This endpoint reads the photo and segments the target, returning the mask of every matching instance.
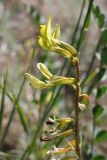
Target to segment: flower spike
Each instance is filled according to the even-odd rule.
[[[77,55],[77,53],[76,49],[67,43],[63,43],[65,42],[58,40],[60,39],[56,39],[60,37],[60,26],[58,25],[56,25],[53,33],[51,33],[51,22],[52,16],[50,15],[48,19],[48,21],[47,25],[40,25],[40,33],[38,37],[38,42],[41,47],[48,51],[56,52],[57,53],[67,58],[69,58],[73,61],[74,61],[73,57],[74,59]],[[75,64],[74,62],[73,64]]]

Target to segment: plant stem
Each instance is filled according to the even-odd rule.
[[[90,0],[89,3],[88,9],[85,17],[83,25],[80,32],[80,36],[76,47],[77,51],[80,49],[81,44],[84,34],[84,30],[87,24],[87,22],[91,13],[92,5],[93,7],[93,1],[95,0]]]
[[[93,68],[94,62],[95,64],[96,56],[96,52],[98,52],[100,47],[101,39],[101,35],[94,50],[92,55],[93,55],[91,59],[90,64],[86,73],[85,77],[82,82],[81,85],[82,89],[83,88],[85,83]]]
[[[77,81],[78,83],[76,87],[75,96],[75,134],[76,148],[76,153],[79,159],[81,159],[80,150],[79,143],[80,145],[79,131],[79,79],[80,81],[79,72],[79,62],[76,63],[76,67]]]
[[[34,136],[31,140],[30,144],[28,145],[25,150],[23,154],[20,159],[20,160],[24,160],[24,159],[29,157],[29,156],[32,152],[36,142],[34,144],[34,142],[38,135],[40,131],[38,130],[41,130],[44,120],[45,120],[49,113],[52,109],[56,100],[57,99],[62,88],[62,85],[56,92],[55,96],[52,95],[52,97],[50,101],[45,108],[47,108],[47,109],[42,118],[41,124],[40,122],[39,124],[36,131],[35,130]],[[77,32],[79,28],[80,22],[83,15],[83,10],[85,6],[85,0],[84,0],[82,6],[79,17],[78,21],[76,25],[76,29],[73,34],[72,43],[73,44],[75,43],[75,39]],[[63,71],[64,66],[65,67],[67,60],[65,60],[61,68],[60,74],[58,75],[61,75]],[[71,66],[71,63],[66,74],[66,76],[67,76],[70,70]],[[30,145],[32,146],[30,151],[29,153],[29,149]],[[54,91],[53,95],[55,93],[55,89]]]
[[[72,41],[71,45],[72,43],[72,46],[75,42],[75,40],[77,33],[77,32],[79,28],[80,22],[82,18],[83,13],[85,6],[85,4],[86,0],[83,0],[82,6],[80,12],[79,16],[76,27],[75,28],[72,38],[71,42]]]
[[[93,120],[92,131],[92,136],[91,149],[91,158],[93,158],[94,145],[94,137],[96,125],[94,118],[93,116]]]
[[[6,72],[4,76],[4,80],[3,84],[2,95],[0,107],[0,132],[1,134],[2,125],[4,112],[5,106],[5,98],[7,86],[7,70],[6,68]]]
[[[93,158],[94,149],[95,141],[95,134],[96,124],[96,120],[93,114],[93,118],[92,131],[92,135],[91,148],[91,158]],[[97,85],[97,90],[95,98],[95,106],[97,106],[98,105],[96,95],[97,97],[97,93],[99,88],[99,82]],[[101,61],[100,64],[99,68],[101,68]]]

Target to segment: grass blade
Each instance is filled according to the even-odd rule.
[[[3,118],[5,106],[5,97],[6,93],[7,81],[7,69],[6,72],[4,75],[3,87],[2,92],[2,96],[0,110],[0,130],[1,132]]]
[[[21,105],[18,103],[17,103],[16,107],[20,120],[24,130],[26,134],[28,134],[28,130],[29,126],[28,128],[29,124],[28,126],[28,121],[24,112]],[[13,100],[14,104],[16,100],[17,99],[15,95],[13,95]]]
[[[74,31],[72,38],[72,46],[75,42],[75,40],[77,32],[79,28],[79,25],[81,21],[83,13],[85,6],[85,4],[86,0],[83,0],[82,6],[81,9],[77,23],[77,24]]]
[[[84,35],[84,31],[87,24],[89,20],[91,12],[93,5],[93,1],[95,0],[90,0],[89,5],[85,18],[83,25],[81,30],[79,39],[76,46],[77,51],[78,51],[81,45],[82,40]]]
[[[28,121],[22,108],[22,105],[21,107],[18,101],[16,108],[20,119],[24,130],[27,134],[28,132]],[[12,103],[15,103],[16,99],[15,94],[13,98],[11,94],[10,96],[10,94],[6,89],[6,95],[10,100]],[[0,85],[0,89],[4,90],[3,89],[3,86]]]
[[[22,91],[26,80],[25,76],[20,87],[18,94],[14,103],[13,109],[12,110],[10,114],[10,116],[5,129],[2,137],[0,145],[0,149],[2,149],[6,136],[10,127],[11,123],[13,119],[14,114],[16,110],[16,107],[20,98]],[[32,54],[31,61],[26,72],[28,72],[29,68],[30,69],[32,62],[32,60],[34,56],[36,48],[36,46],[35,44]]]

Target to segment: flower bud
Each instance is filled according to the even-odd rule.
[[[50,80],[51,78],[52,80],[53,76],[48,69],[47,66],[46,66],[42,63],[38,63],[37,66],[38,68],[44,76],[45,77]]]
[[[66,117],[68,118],[64,118],[56,119],[56,122],[60,124],[64,124],[74,122],[74,119],[70,118]]]
[[[86,94],[81,94],[79,97],[79,108],[82,110],[86,109],[86,108],[89,104],[89,96]]]

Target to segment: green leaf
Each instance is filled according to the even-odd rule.
[[[103,65],[107,65],[107,47],[105,47],[102,49],[101,56],[101,64]],[[107,37],[106,36],[106,38],[107,38]]]
[[[105,18],[104,14],[100,14],[98,18],[98,23],[100,28],[102,28],[103,27],[105,22]]]
[[[99,72],[98,75],[98,81],[100,81],[103,77],[105,73],[106,69],[102,67]]]
[[[102,155],[97,155],[92,159],[95,160],[105,160],[105,157]]]
[[[98,21],[98,24],[100,28],[104,28],[103,27],[105,23],[105,15],[101,13],[99,6],[95,6],[97,7],[94,7],[93,12]]]
[[[101,41],[101,42],[103,45],[107,44],[107,29],[106,29],[102,32]]]
[[[41,23],[40,22],[40,14],[38,12],[37,14],[34,18],[34,22],[37,24]]]
[[[90,95],[96,85],[100,80],[101,82],[101,80],[103,77],[106,71],[107,70],[103,67],[101,67],[100,71],[99,71],[93,80],[89,88],[88,89],[87,94]]]
[[[105,94],[107,90],[107,87],[105,86],[103,86],[98,89],[96,98],[98,99],[99,98]]]
[[[96,142],[106,141],[107,139],[107,131],[106,130],[102,130],[98,132],[96,136]]]
[[[91,73],[90,74],[87,78],[84,84],[84,86],[88,85],[96,76],[98,74],[98,70],[97,69],[95,70]]]
[[[96,17],[99,17],[100,13],[100,9],[99,6],[96,6],[94,9],[94,13]]]
[[[101,105],[96,105],[93,109],[93,111],[94,119],[100,118],[98,117],[102,115],[100,114],[102,114],[104,110],[102,106]]]

